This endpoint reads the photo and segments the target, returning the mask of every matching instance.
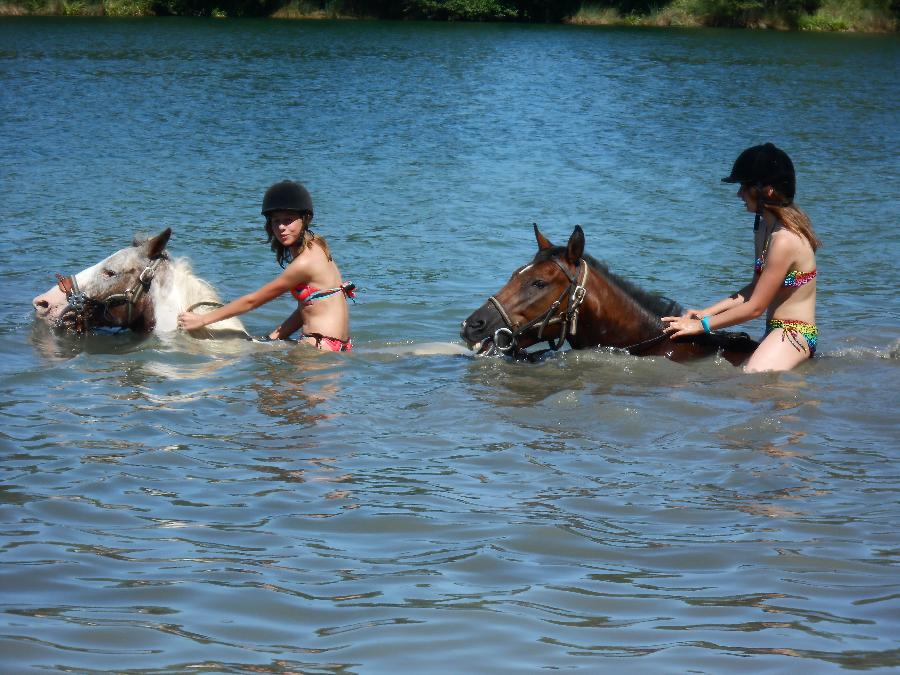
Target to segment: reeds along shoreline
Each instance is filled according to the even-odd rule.
[[[583,2],[552,2],[545,0],[415,0],[402,3],[368,2],[363,0],[169,0],[0,0],[0,16],[98,16],[121,17],[182,16],[222,18],[235,17],[268,17],[278,19],[345,19],[398,19],[464,21],[515,21],[607,26],[696,27],[727,27],[757,29],[880,33],[900,31],[900,2],[889,0],[823,0],[801,3],[760,0],[750,3],[733,0],[673,0],[665,4],[656,4],[639,0],[599,0]]]

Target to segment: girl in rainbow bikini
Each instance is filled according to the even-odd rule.
[[[351,351],[352,345],[349,334],[349,313],[346,299],[354,297],[354,284],[343,281],[325,240],[308,229],[313,216],[312,198],[305,187],[292,181],[283,181],[270,187],[264,195],[261,212],[266,218],[265,228],[271,248],[283,270],[277,278],[258,289],[205,314],[186,312],[179,315],[178,322],[182,329],[190,331],[248,312],[288,292],[298,301],[298,308],[279,326],[268,335],[267,339],[286,339],[300,329],[299,341],[306,342],[322,350]]]
[[[745,149],[734,163],[731,173],[723,182],[741,184],[737,194],[745,203],[747,210],[756,213],[754,228],[757,259],[753,279],[749,284],[729,297],[703,309],[689,309],[680,317],[663,317],[666,332],[673,338],[707,332],[742,323],[767,313],[766,335],[745,366],[747,372],[789,370],[812,356],[816,348],[818,333],[815,322],[816,284],[815,252],[819,244],[809,219],[794,203],[796,179],[793,163],[785,152],[770,143]]]

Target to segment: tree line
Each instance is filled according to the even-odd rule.
[[[274,17],[297,18],[310,17],[466,21],[487,21],[697,26],[766,27],[818,30],[896,31],[900,25],[900,0],[0,0],[0,6],[18,6],[22,11],[1,13],[50,14],[102,14],[114,16],[157,16]]]
[[[900,0],[144,0],[150,3],[154,14],[248,17],[270,16],[279,14],[360,17],[387,19],[470,21],[508,21],[558,23],[584,17],[584,22],[591,23],[591,17],[613,16],[621,23],[655,14],[660,15],[669,7],[677,7],[680,13],[689,15],[696,25],[715,26],[774,26],[786,28],[815,28],[839,30],[854,28],[841,22],[857,23],[860,13],[867,13],[888,30],[895,30],[900,20]],[[823,14],[823,7],[827,16],[835,17],[833,26],[810,24],[810,18]]]

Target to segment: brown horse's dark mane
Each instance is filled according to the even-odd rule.
[[[684,307],[672,299],[645,291],[632,282],[610,271],[607,265],[599,261],[592,256],[584,253],[583,258],[591,268],[619,289],[641,309],[647,313],[657,322],[663,316],[681,316]],[[534,262],[549,260],[555,257],[565,257],[566,247],[558,246],[538,252]]]

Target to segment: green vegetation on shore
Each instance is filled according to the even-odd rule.
[[[900,28],[900,0],[0,0],[0,15],[107,16],[121,17],[174,15],[179,16],[236,17],[447,20],[452,21],[514,21],[608,25],[766,28],[788,30],[894,32]]]

